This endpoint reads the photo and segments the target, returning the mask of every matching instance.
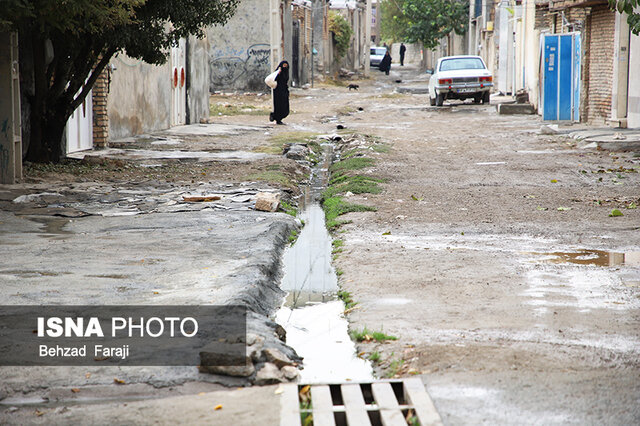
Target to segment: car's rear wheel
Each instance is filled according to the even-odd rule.
[[[435,106],[436,104],[436,98],[434,98],[430,97],[429,100],[430,106]]]
[[[482,99],[482,103],[485,104],[490,104],[490,93],[489,91],[485,91],[483,94]]]
[[[435,102],[436,102],[436,106],[443,106],[444,98],[444,94],[438,93]]]

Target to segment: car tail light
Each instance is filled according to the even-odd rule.
[[[439,79],[438,82],[441,85],[448,84],[452,84],[452,79]]]
[[[479,80],[481,82],[492,82],[492,76],[488,76],[484,77],[480,77]]]

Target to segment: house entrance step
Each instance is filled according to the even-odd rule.
[[[431,426],[442,425],[441,419],[421,380],[417,378],[403,379],[360,383],[324,384],[290,384],[284,385],[281,401],[281,426],[379,426],[403,426],[410,425]]]

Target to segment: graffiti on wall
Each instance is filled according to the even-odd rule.
[[[270,73],[270,45],[262,43],[252,45],[245,49],[232,49],[230,48],[214,50],[209,60],[210,70],[210,87],[211,91],[232,88],[236,89],[259,90],[265,90],[264,78]]]

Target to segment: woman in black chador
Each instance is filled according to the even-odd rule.
[[[276,121],[277,124],[285,124],[281,121],[289,115],[289,93],[287,84],[289,75],[288,73],[289,65],[287,61],[282,61],[277,67],[280,71],[276,78],[277,85],[275,89],[273,89],[273,96],[274,110],[270,115],[270,121]]]

